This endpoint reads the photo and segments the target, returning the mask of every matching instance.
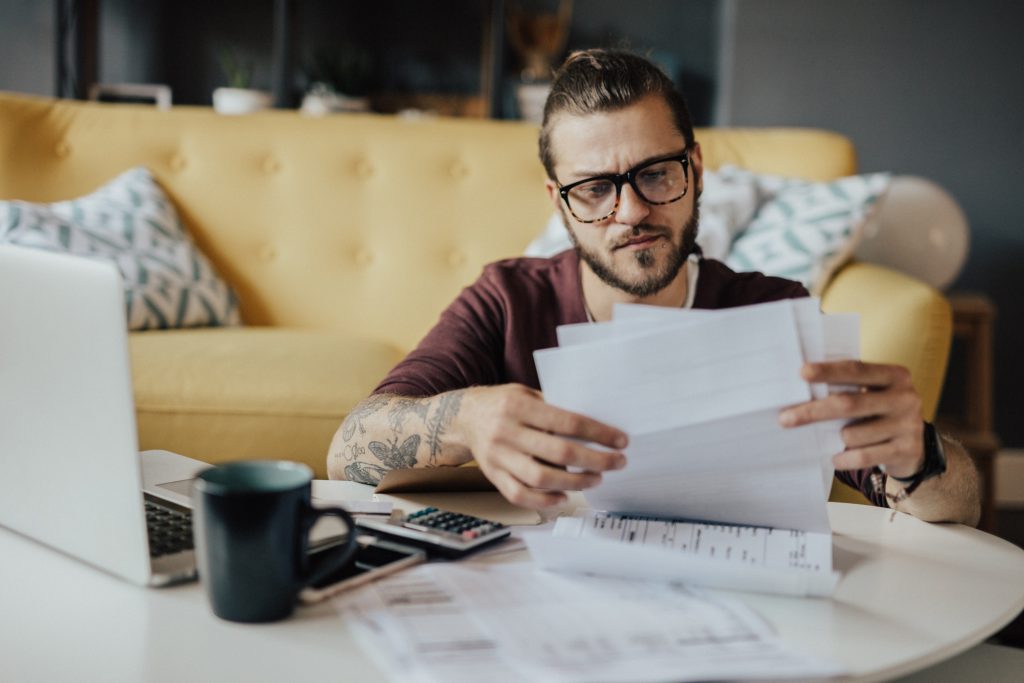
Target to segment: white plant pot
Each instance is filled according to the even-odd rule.
[[[257,90],[221,87],[214,90],[213,95],[213,107],[218,113],[228,115],[241,115],[267,109],[272,105],[272,98],[269,92]]]
[[[365,97],[353,97],[345,95],[330,93],[308,93],[304,96],[300,110],[304,114],[310,116],[322,116],[333,113],[344,112],[366,112],[370,111],[369,99]]]

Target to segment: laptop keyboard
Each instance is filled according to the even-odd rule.
[[[154,558],[183,551],[193,549],[192,516],[190,511],[180,511],[163,506],[147,499],[145,503],[150,551],[150,556]]]

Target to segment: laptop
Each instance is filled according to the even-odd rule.
[[[0,525],[136,584],[160,587],[196,577],[191,528],[189,481],[207,464],[169,452],[138,452],[122,280],[113,263],[1,244],[0,248]]]

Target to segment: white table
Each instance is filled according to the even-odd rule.
[[[0,528],[0,681],[104,680],[123,681],[243,680],[252,681],[315,680],[374,681],[382,676],[366,655],[359,651],[330,603],[299,610],[291,620],[267,625],[238,625],[214,618],[197,583],[153,591],[132,586],[6,530]],[[851,680],[883,680],[914,672],[970,649],[1011,620],[1024,606],[1024,551],[1002,540],[963,526],[926,524],[908,516],[865,506],[831,503],[830,514],[835,535],[836,565],[844,574],[834,599],[799,599],[737,593],[776,626],[783,639],[844,663],[852,673]],[[974,658],[984,657],[984,647],[970,652]]]

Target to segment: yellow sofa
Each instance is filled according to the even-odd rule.
[[[205,108],[178,107],[166,112],[143,106],[97,104],[0,94],[0,197],[45,202],[85,195],[131,166],[146,165],[170,195],[194,239],[238,293],[245,327],[132,333],[131,348],[141,449],[165,448],[211,462],[242,458],[288,458],[307,462],[323,477],[330,436],[347,413],[432,325],[440,311],[489,261],[520,254],[551,214],[537,152],[535,126],[513,122],[441,119],[405,120],[389,116],[349,115],[310,120],[293,112],[275,111],[242,117],[222,117]],[[909,277],[868,264],[853,264],[840,271],[823,294],[824,309],[862,313],[864,358],[909,365],[930,417],[938,400],[950,338],[950,308],[937,292]],[[850,141],[832,132],[790,129],[698,129],[708,169],[732,163],[756,170],[822,180],[855,173],[857,161]]]

